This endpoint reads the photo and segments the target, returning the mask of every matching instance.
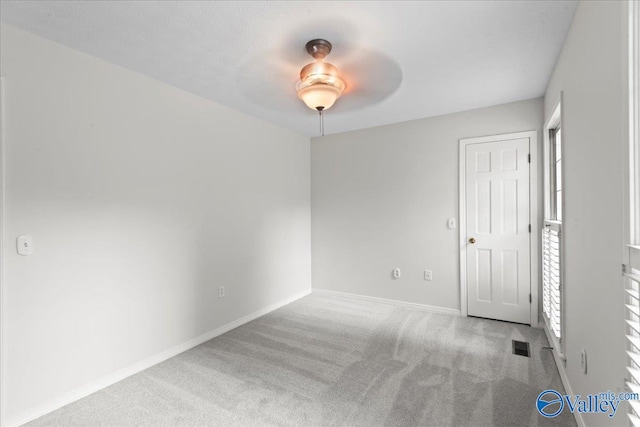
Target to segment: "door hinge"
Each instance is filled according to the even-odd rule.
[[[622,273],[623,277],[625,275],[627,271],[626,270],[626,265],[624,264],[622,264]]]
[[[531,154],[528,154],[528,163],[531,163]]]
[[[531,233],[532,229],[531,224],[530,225],[529,223],[528,228],[529,233]]]
[[[532,296],[530,292],[529,297],[529,301],[531,305],[532,302]]]

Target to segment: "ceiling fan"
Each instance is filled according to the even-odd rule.
[[[338,69],[330,63],[325,61],[326,56],[331,52],[332,46],[329,41],[322,39],[315,39],[308,41],[305,47],[307,52],[316,60],[304,66],[300,72],[300,79],[296,86],[298,97],[310,108],[318,111],[320,118],[320,129],[322,136],[324,134],[323,111],[332,107],[336,100],[339,98],[346,87],[344,80],[340,77]]]
[[[339,71],[335,66],[324,60],[331,51],[332,47],[331,43],[323,39],[315,39],[310,41],[306,45],[306,50],[316,61],[312,63],[305,65],[300,72],[300,80],[297,85],[297,89],[298,97],[310,108],[320,111],[329,109],[341,95],[346,86],[345,82],[339,75]]]
[[[314,38],[303,45],[307,54],[313,57],[314,61],[303,66],[305,62],[298,47],[302,34],[290,36],[288,41],[279,43],[280,47],[272,50],[262,50],[258,56],[250,57],[238,68],[237,83],[242,94],[254,103],[279,114],[296,115],[303,121],[300,99],[309,108],[321,115],[331,107],[336,115],[356,114],[385,100],[399,88],[403,77],[401,69],[396,62],[384,53],[371,49],[359,43],[346,41],[343,35],[338,43],[334,44],[323,38]],[[331,63],[327,61],[327,56],[331,53]],[[321,134],[323,131],[323,122],[321,117]]]

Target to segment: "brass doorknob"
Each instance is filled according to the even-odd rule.
[[[473,238],[469,238],[469,243],[474,244],[476,241],[476,239],[472,237]]]

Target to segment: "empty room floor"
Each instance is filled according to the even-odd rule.
[[[386,304],[315,293],[273,312],[32,422],[28,426],[162,426],[166,425],[217,426],[511,426],[519,425],[574,426],[575,422],[567,410],[555,419],[544,419],[536,411],[535,402],[539,393],[548,388],[564,391],[543,331],[526,326],[490,320],[443,315]],[[512,339],[530,342],[531,358],[512,354]]]

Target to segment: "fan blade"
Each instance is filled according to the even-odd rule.
[[[314,60],[298,52],[284,56],[285,52],[279,51],[264,52],[258,56],[250,58],[238,67],[236,77],[236,84],[242,95],[253,103],[267,109],[276,109],[283,113],[292,114],[304,113],[307,108],[297,97],[295,87],[301,67]],[[356,110],[371,106],[381,102],[393,94],[401,85],[403,76],[402,71],[397,63],[388,56],[372,50],[352,48],[350,52],[341,52],[341,55],[330,55],[326,60],[337,66],[347,85],[345,92],[332,109],[334,113]]]
[[[389,57],[381,53],[369,50],[359,49],[347,58],[342,64],[338,65],[341,75],[347,83],[347,87],[335,109],[336,111],[348,111],[375,105],[385,100],[398,90],[402,82],[403,74],[398,64]]]
[[[289,113],[305,111],[299,107],[301,102],[297,98],[295,86],[298,78],[300,67],[277,56],[267,53],[246,61],[238,67],[236,77],[236,84],[241,94],[253,103],[268,109],[274,109]]]

